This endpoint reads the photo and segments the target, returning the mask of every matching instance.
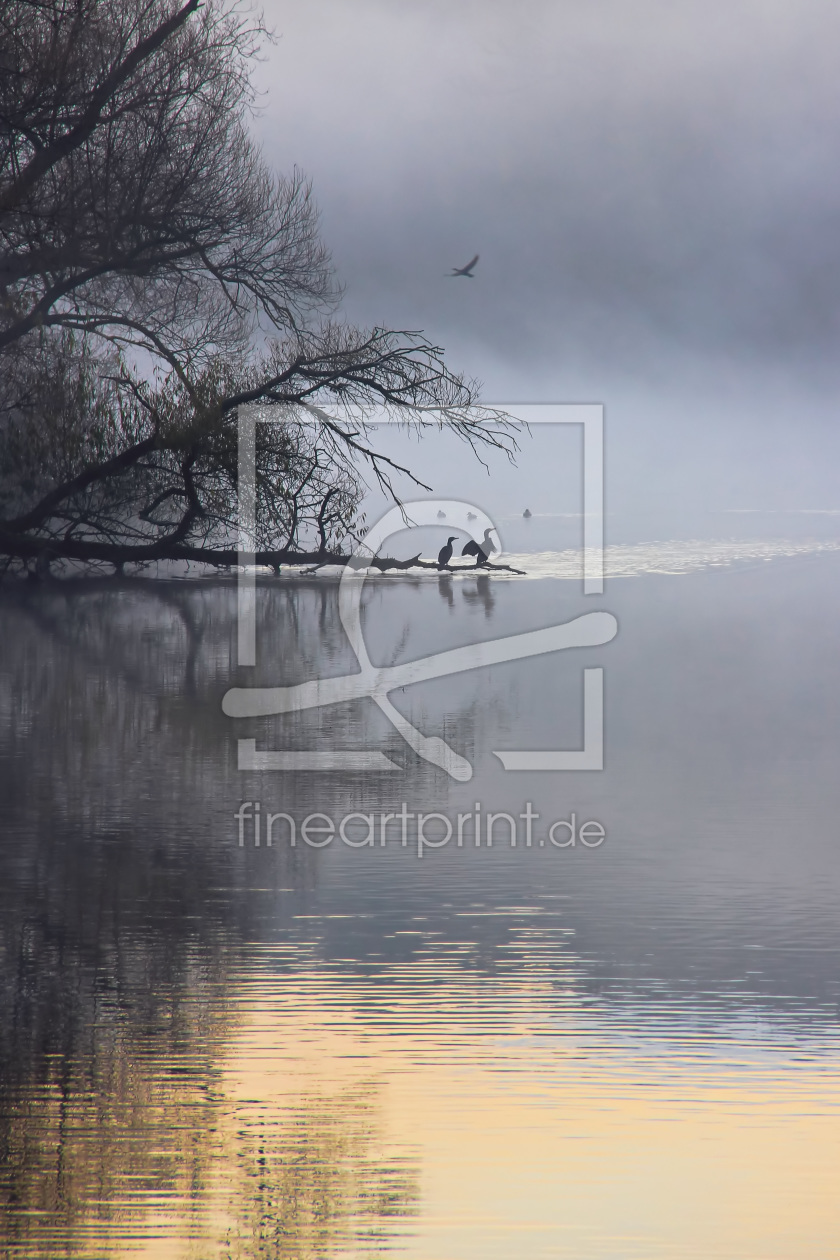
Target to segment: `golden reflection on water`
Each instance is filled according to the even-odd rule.
[[[436,988],[397,967],[386,983],[319,967],[275,971],[276,949],[254,949],[253,968],[229,977],[216,1015],[204,1008],[204,1048],[146,1057],[119,1048],[98,1080],[30,1099],[19,1121],[32,1147],[41,1134],[41,1173],[59,1152],[59,1176],[41,1178],[54,1196],[38,1195],[38,1163],[30,1166],[27,1233],[7,1255],[143,1256],[160,1260],[254,1260],[258,1257],[345,1258],[397,1253],[420,1260],[653,1257],[828,1258],[840,1255],[840,1084],[836,1054],[778,1043],[748,1024],[727,1030],[654,1025],[646,1037],[636,1020],[606,1019],[604,1010],[570,1001],[562,1024],[547,1018],[549,994],[539,983],[472,978],[442,968]]]
[[[381,1026],[374,1033],[357,1019],[334,1017],[342,996],[318,985],[318,1001],[302,1004],[299,991],[272,1003],[256,1000],[233,1045],[224,1071],[228,1089],[239,1098],[256,1097],[279,1108],[295,1092],[324,1097],[370,1080],[379,1083],[385,1146],[415,1156],[419,1169],[419,1214],[400,1240],[406,1254],[425,1258],[542,1256],[664,1256],[823,1257],[840,1255],[840,1088],[836,1062],[764,1052],[759,1059],[686,1041],[645,1047],[638,1037],[632,1045],[602,1028],[596,1037],[536,1035],[521,1025],[479,1044],[452,1023],[409,1032]]]
[[[403,1017],[371,1025],[363,1010],[380,1002],[377,986],[354,983],[352,1012],[342,980],[314,975],[244,985],[239,994],[242,1018],[219,1065],[218,1093],[225,1100],[223,1129],[208,1190],[216,1228],[203,1230],[205,1247],[216,1232],[219,1256],[363,1256],[391,1249],[426,1260],[483,1257],[751,1257],[830,1257],[840,1255],[840,1085],[836,1059],[719,1043],[714,1049],[700,1037],[648,1042],[607,1028],[566,1028],[553,1035],[521,1022],[477,1036],[436,1011],[426,1029],[421,1026],[422,999],[414,983],[389,994],[389,1006]],[[205,1255],[184,1239],[180,1239],[148,1244],[141,1254],[155,1257]],[[478,1000],[458,983],[457,1001]]]

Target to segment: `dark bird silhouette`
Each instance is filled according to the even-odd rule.
[[[457,536],[450,536],[446,545],[440,551],[438,557],[438,567],[442,569],[449,565],[453,552],[452,544],[456,539]]]
[[[523,517],[527,519],[531,518],[532,514],[530,510],[526,508],[523,514]]]
[[[446,519],[446,514],[441,510],[440,509],[437,513],[437,518],[440,519]]]
[[[459,276],[469,278],[474,278],[473,271],[479,259],[479,255],[477,253],[474,258],[463,268],[453,268],[449,275],[451,277]]]
[[[492,532],[492,527],[485,530],[484,537],[480,545],[471,539],[467,542],[462,550],[462,556],[469,556],[471,555],[476,557],[476,567],[486,564],[488,559],[489,554],[495,550],[495,546],[490,536]]]
[[[472,512],[468,512],[467,515],[467,519],[469,520],[473,520],[477,519],[476,514]]]

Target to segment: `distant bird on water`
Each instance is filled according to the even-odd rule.
[[[442,569],[449,565],[453,552],[452,544],[456,539],[457,536],[449,536],[447,543],[440,551],[438,557],[438,567]]]
[[[462,556],[467,556],[472,555],[476,557],[476,567],[479,567],[487,563],[488,557],[496,549],[491,537],[492,527],[485,530],[484,537],[480,545],[471,539],[467,542],[462,550]]]
[[[440,519],[446,519],[446,514],[441,510],[440,509],[437,513],[437,518]]]
[[[473,273],[475,267],[480,258],[477,253],[474,258],[464,267],[460,268],[453,268],[447,278],[457,276],[469,278],[474,278]]]
[[[531,518],[532,514],[530,510],[531,509],[526,508],[523,514],[523,518],[527,519]]]

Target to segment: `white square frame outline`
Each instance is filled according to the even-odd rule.
[[[602,404],[492,404],[528,426],[547,424],[578,424],[583,425],[583,595],[603,594],[605,579],[604,525],[604,409]],[[256,664],[255,570],[256,496],[256,423],[286,423],[282,418],[266,417],[262,405],[252,404],[238,408],[237,658],[239,666],[252,667]],[[506,771],[538,771],[603,770],[604,760],[604,699],[603,666],[583,670],[584,724],[584,747],[578,750],[515,750],[494,752]],[[239,770],[295,768],[302,754],[287,752],[257,752],[254,739],[239,739]],[[398,769],[379,753],[342,753],[341,762],[349,769],[355,757],[360,768]],[[376,423],[399,423],[398,418],[378,417]],[[301,768],[316,768],[309,763]]]

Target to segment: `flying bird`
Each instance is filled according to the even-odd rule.
[[[449,536],[447,543],[440,551],[438,557],[438,568],[442,569],[449,565],[453,552],[452,543],[456,540],[457,536]]]
[[[459,276],[469,278],[474,278],[473,271],[479,260],[479,256],[477,253],[474,258],[463,268],[454,268],[449,275],[450,277]]]
[[[484,537],[480,545],[471,539],[467,542],[462,550],[462,556],[467,556],[472,555],[476,557],[476,568],[487,563],[488,556],[496,550],[494,542],[490,536],[492,532],[492,527],[485,530]]]

